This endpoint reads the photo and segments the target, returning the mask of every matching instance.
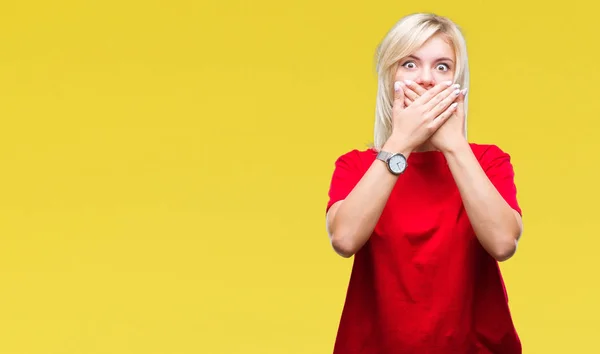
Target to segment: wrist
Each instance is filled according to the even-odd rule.
[[[392,153],[399,153],[403,155],[407,158],[412,153],[413,149],[406,143],[406,139],[398,139],[394,137],[390,137],[382,147],[381,150]]]
[[[448,156],[461,154],[465,152],[470,150],[469,142],[465,139],[460,139],[453,143],[443,147],[444,148],[440,149],[443,154],[448,157]]]

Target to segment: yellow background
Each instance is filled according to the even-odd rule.
[[[334,161],[340,154],[371,142],[376,84],[372,59],[376,44],[403,14],[428,10],[451,17],[465,29],[472,68],[469,126],[470,141],[497,144],[513,156],[526,230],[517,255],[503,266],[516,325],[527,353],[597,353],[600,310],[598,276],[598,153],[599,149],[597,8],[591,2],[459,1],[398,2],[304,1],[3,1],[0,10],[0,354],[159,353],[331,353],[352,261],[340,258],[331,250],[325,231],[324,209]]]

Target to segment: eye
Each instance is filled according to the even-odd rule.
[[[416,67],[416,64],[412,61],[409,61],[405,62],[402,66],[408,69],[412,69]]]
[[[437,70],[444,71],[448,71],[450,69],[448,65],[446,64],[438,64],[436,67]]]

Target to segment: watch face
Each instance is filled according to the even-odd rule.
[[[388,162],[390,169],[393,173],[398,174],[402,173],[406,167],[406,159],[401,155],[393,155],[389,160]]]

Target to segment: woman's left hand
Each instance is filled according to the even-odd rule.
[[[443,152],[451,150],[458,144],[466,142],[465,131],[464,99],[466,95],[467,89],[463,89],[457,96],[456,101],[458,103],[458,107],[450,118],[433,134],[429,140],[434,147]],[[409,81],[405,83],[404,93],[406,97],[405,104],[407,106],[420,96],[426,92],[426,90],[414,82]]]

